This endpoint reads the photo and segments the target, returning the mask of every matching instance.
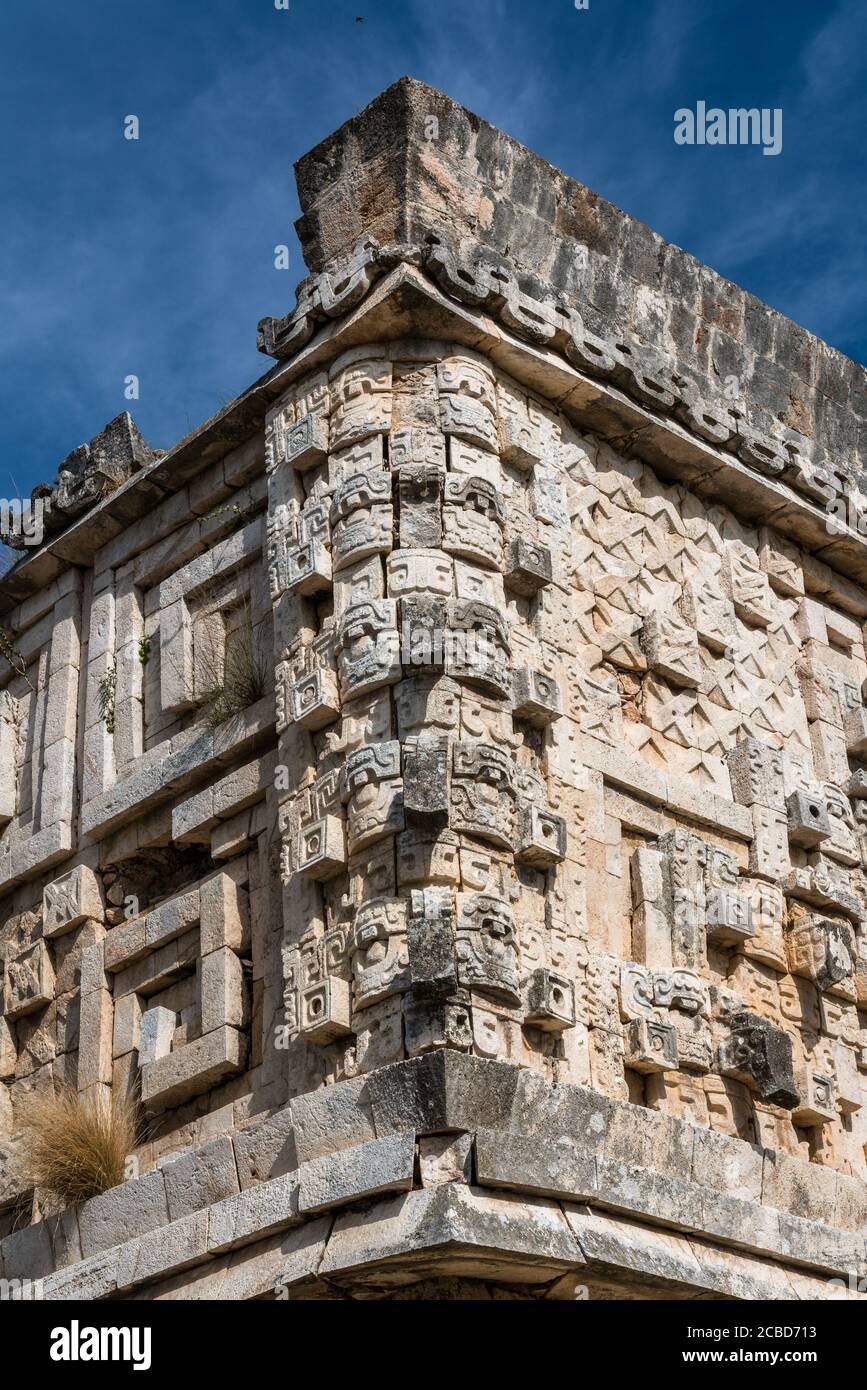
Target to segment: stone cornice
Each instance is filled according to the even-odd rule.
[[[295,379],[332,363],[343,351],[366,342],[409,336],[435,336],[478,349],[527,387],[563,407],[578,424],[654,467],[662,477],[678,479],[704,495],[719,498],[747,520],[760,520],[798,539],[817,559],[804,571],[808,592],[827,596],[857,617],[867,617],[867,595],[848,580],[867,585],[867,548],[864,537],[841,521],[829,535],[826,514],[816,502],[794,490],[785,474],[764,473],[731,450],[697,435],[675,411],[666,414],[626,393],[613,377],[603,379],[577,367],[555,343],[541,344],[519,334],[488,309],[465,303],[445,292],[413,258],[392,247],[381,260],[368,241],[364,274],[340,301],[340,312],[330,317],[307,304],[298,323],[293,356],[280,360],[241,395],[154,462],[138,472],[59,535],[22,558],[0,583],[0,611],[5,612],[54,580],[70,564],[89,564],[103,545],[202,470],[263,429],[267,411]]]
[[[588,331],[578,310],[550,285],[518,272],[513,262],[470,239],[450,243],[432,233],[424,244],[379,245],[373,237],[365,237],[346,260],[300,283],[295,309],[283,319],[265,318],[259,325],[258,346],[262,352],[279,359],[291,358],[311,340],[319,325],[341,317],[362,303],[378,279],[399,264],[417,266],[451,298],[489,314],[522,341],[558,352],[590,379],[609,384],[659,417],[676,419],[692,436],[732,455],[758,476],[784,484],[791,493],[821,509],[835,508],[832,517],[867,514],[867,497],[860,490],[850,461],[833,460],[821,445],[787,428],[776,436],[753,429],[744,414],[726,403],[709,380],[701,383],[681,373],[674,359],[628,332],[613,332],[604,338]]]
[[[53,1220],[29,1227],[0,1241],[0,1275],[15,1279],[23,1267],[44,1280],[45,1299],[122,1296],[247,1248],[260,1260],[277,1243],[262,1265],[267,1277],[261,1293],[279,1284],[303,1296],[312,1279],[347,1285],[371,1270],[448,1253],[451,1259],[487,1255],[493,1266],[537,1264],[551,1280],[567,1271],[588,1276],[605,1271],[629,1283],[633,1271],[730,1297],[840,1297],[827,1278],[865,1273],[865,1243],[859,1231],[862,1183],[577,1086],[557,1086],[518,1068],[450,1053],[436,1053],[302,1096],[268,1119],[181,1157],[180,1175],[210,1169],[234,1149],[242,1189],[207,1205],[192,1182],[182,1213],[166,1223],[167,1192],[180,1190],[168,1166],[128,1182]],[[446,1132],[473,1135],[474,1158],[470,1181],[412,1190],[416,1138]],[[820,1178],[829,1223],[806,1214],[805,1195]],[[360,1229],[358,1204],[376,1201]]]

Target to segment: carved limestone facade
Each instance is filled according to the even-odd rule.
[[[591,332],[580,301],[459,228],[451,238],[409,198],[402,238],[368,234],[335,251],[328,188],[305,188],[302,236],[313,272],[287,319],[263,321],[259,344],[278,364],[237,402],[164,457],[137,445],[125,478],[16,567],[2,585],[10,660],[0,695],[0,1276],[44,1278],[48,1296],[342,1297],[413,1281],[433,1296],[506,1288],[523,1297],[820,1297],[867,1263],[867,655],[867,547],[838,507],[860,497],[858,457],[756,409],[732,409],[666,347],[619,321]],[[85,1095],[135,1094],[150,1126],[124,1184],[60,1217],[14,1166],[20,1109],[31,1091],[66,1083]],[[400,138],[416,142],[418,110],[448,99],[410,82],[377,99],[401,104]],[[535,158],[494,132],[513,161]]]

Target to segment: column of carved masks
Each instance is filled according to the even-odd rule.
[[[268,554],[277,638],[278,797],[284,908],[285,1045],[315,1044],[325,1073],[348,1074],[444,1046],[544,1066],[568,1055],[567,1035],[576,1023],[576,979],[581,961],[583,808],[579,767],[549,783],[550,726],[560,718],[562,701],[553,658],[570,640],[550,596],[569,526],[562,495],[558,426],[498,384],[484,359],[440,345],[406,343],[356,350],[289,390],[268,418]]]

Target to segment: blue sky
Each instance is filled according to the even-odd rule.
[[[126,406],[122,386],[128,373],[140,377],[142,397],[130,407],[149,443],[166,448],[248,385],[269,363],[255,351],[256,322],[265,313],[285,313],[305,272],[291,224],[298,215],[291,163],[403,73],[430,81],[564,170],[859,361],[867,362],[865,119],[867,115],[867,5],[857,0],[594,0],[580,13],[569,0],[291,0],[288,12],[275,10],[274,0],[2,0],[0,21],[0,494],[11,497],[54,475],[61,458]],[[753,147],[680,147],[673,142],[674,110],[700,100],[719,106],[782,107],[783,152],[772,159]],[[292,247],[290,271],[274,269],[273,247],[285,241]],[[127,114],[141,118],[140,141],[122,138]]]

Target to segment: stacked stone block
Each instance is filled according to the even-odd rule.
[[[322,243],[291,314],[261,325],[261,344],[279,360],[267,377],[163,460],[117,421],[80,454],[75,496],[95,499],[0,585],[8,669],[0,684],[0,1276],[29,1262],[56,1292],[186,1296],[199,1286],[261,1297],[269,1280],[302,1296],[339,1296],[433,1243],[487,1259],[484,1277],[520,1285],[526,1296],[571,1297],[583,1269],[599,1281],[603,1249],[644,1297],[661,1269],[656,1224],[681,1233],[665,1279],[683,1295],[773,1296],[864,1265],[867,1024],[864,954],[867,850],[866,562],[858,533],[827,530],[822,510],[858,486],[852,469],[758,405],[748,419],[625,323],[594,324],[560,264],[546,281],[484,230],[448,229],[410,183],[401,224],[355,241],[334,222],[339,191],[304,172],[306,237],[318,216]],[[63,1083],[90,1100],[132,1094],[150,1123],[124,1185],[49,1226],[50,1200],[13,1170],[26,1097]],[[250,675],[243,700],[221,709],[240,652]],[[128,451],[117,478],[105,466],[107,438]],[[342,156],[322,165],[341,183]],[[32,1224],[11,1231],[28,1202]]]

